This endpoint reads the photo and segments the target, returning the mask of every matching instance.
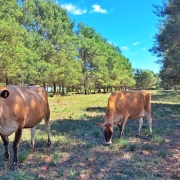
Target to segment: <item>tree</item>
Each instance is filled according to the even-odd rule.
[[[158,76],[151,71],[149,70],[135,69],[134,72],[134,78],[136,82],[135,87],[137,89],[146,89],[155,88],[157,83],[158,83]]]
[[[99,53],[98,43],[96,43],[96,39],[95,37],[97,33],[96,33],[94,29],[84,25],[85,24],[81,23],[78,26],[78,31],[77,29],[76,33],[78,40],[77,48],[78,54],[78,59],[83,62],[82,65],[83,82],[82,83],[84,91],[84,94],[87,94],[89,84],[91,87],[92,85],[92,80],[93,76],[92,72],[97,70],[95,66],[95,60],[96,60]]]
[[[79,79],[80,74],[76,73],[81,71],[77,67],[81,67],[75,64],[79,63],[75,58],[77,53],[75,47],[77,41],[73,31],[74,22],[73,24],[68,16],[66,11],[53,1],[49,0],[37,0],[35,1],[27,0],[22,2],[23,6],[22,7],[24,15],[22,22],[23,26],[27,28],[28,31],[32,38],[26,38],[26,44],[31,50],[32,48],[37,56],[35,65],[32,59],[32,69],[37,71],[30,71],[30,76],[35,75],[36,79],[33,80],[36,82],[47,82],[54,85],[54,94],[56,94],[56,84],[57,84],[63,87],[72,86],[74,85],[75,80]],[[75,78],[67,81],[68,75]],[[74,64],[76,68],[71,68]],[[30,44],[33,46],[29,47],[29,45]],[[69,66],[66,65],[69,64]]]
[[[164,1],[162,6],[158,6],[154,5],[155,9],[155,12],[158,17],[161,18],[159,24],[159,32],[155,35],[155,39],[153,47],[149,50],[159,58],[158,64],[159,62],[162,66],[162,68],[160,72],[160,77],[162,81],[162,84],[171,85],[176,85],[180,83],[180,76],[179,72],[180,66],[180,32],[179,28],[180,20],[180,1],[178,0],[167,0],[169,1]]]
[[[21,27],[21,26],[18,21],[22,16],[23,15],[21,11],[19,6],[17,5],[15,0],[9,1],[1,0],[0,3],[1,8],[0,9],[0,62],[1,80],[7,84],[12,83],[12,78],[17,84],[23,78],[22,73],[26,65],[26,61],[27,57],[32,53],[24,46],[23,38],[23,35],[27,33],[25,29]]]

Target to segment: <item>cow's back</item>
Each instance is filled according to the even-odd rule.
[[[28,87],[24,87],[12,85],[8,85],[3,87],[2,86],[1,91],[5,89],[9,91],[9,97],[5,99],[1,99],[1,103],[3,104],[1,112],[3,112],[3,118],[4,122],[7,118],[9,120],[8,122],[12,121],[14,124],[16,121],[16,126],[21,126],[24,128],[31,128],[38,124],[44,117],[48,112],[49,114],[49,108],[47,94],[44,88],[36,86]]]
[[[116,115],[118,117],[122,117],[127,115],[128,113],[128,118],[130,119],[139,117],[143,111],[148,111],[148,113],[151,109],[151,96],[149,92],[144,90],[142,91],[116,91],[111,94],[108,101],[108,106],[106,110],[105,119],[106,122],[111,122],[116,119]]]

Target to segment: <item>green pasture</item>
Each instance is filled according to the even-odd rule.
[[[87,180],[91,179],[98,180],[147,180],[170,179],[180,179],[180,149],[180,102],[180,93],[177,91],[152,91],[152,107],[153,129],[153,137],[148,137],[148,125],[146,120],[144,120],[141,137],[137,138],[135,137],[138,127],[138,121],[135,119],[128,121],[125,127],[125,137],[119,140],[119,129],[115,126],[113,137],[113,144],[110,146],[103,146],[104,138],[101,128],[96,126],[96,122],[103,122],[103,116],[105,112],[108,98],[110,94],[103,94],[81,95],[72,94],[67,96],[59,96],[49,97],[51,113],[51,124],[52,146],[49,148],[46,147],[47,135],[43,121],[37,127],[35,142],[35,147],[32,151],[29,147],[30,135],[30,130],[24,130],[19,149],[19,158],[20,162],[19,169],[15,172],[9,171],[10,162],[3,163],[3,157],[4,147],[0,139],[0,179],[5,180],[24,179],[29,180],[33,179],[46,180],[62,179],[63,180]],[[15,134],[10,136],[10,143],[11,161],[12,159],[12,142]]]

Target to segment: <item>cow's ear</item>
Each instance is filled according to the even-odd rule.
[[[103,127],[105,125],[102,123],[98,123],[97,121],[96,125],[100,127]]]
[[[0,94],[1,97],[6,98],[9,96],[9,91],[5,90],[3,90]]]

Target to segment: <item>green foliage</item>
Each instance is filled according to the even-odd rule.
[[[17,170],[19,171],[11,172],[10,172],[2,176],[1,177],[2,180],[8,180],[6,179],[11,180],[16,180],[14,179],[19,180],[25,180],[23,179],[33,180],[37,178],[36,175],[30,174],[25,172],[21,170]]]
[[[125,148],[129,145],[129,141],[126,139],[120,139],[119,138],[118,143],[121,148]]]
[[[78,29],[76,33],[79,40],[78,47],[79,54],[78,57],[83,63],[82,67],[83,79],[83,83],[85,94],[87,90],[88,89],[97,87],[100,90],[101,87],[105,88],[106,87],[114,86],[115,87],[126,86],[130,86],[134,85],[134,82],[132,76],[132,70],[131,65],[127,58],[124,57],[121,53],[120,49],[112,44],[109,43],[99,34],[92,28],[86,26],[82,23],[78,24]]]
[[[147,143],[143,145],[144,150],[149,151],[153,150],[152,149],[152,146],[149,144]]]
[[[38,0],[34,1],[30,0],[9,1],[1,0],[0,3],[1,8],[0,11],[0,59],[1,63],[0,67],[1,73],[0,82],[8,84],[39,84],[45,86],[47,85],[54,86],[54,95],[55,93],[55,88],[57,85],[62,88],[61,93],[63,94],[71,88],[82,91],[86,94],[97,89],[99,93],[103,89],[105,93],[108,88],[132,87],[135,83],[132,74],[132,69],[131,64],[128,59],[121,54],[120,48],[113,45],[93,29],[81,23],[77,25],[77,31],[74,33],[74,27],[75,23],[71,21],[65,9],[64,9],[57,3],[52,0]]]
[[[13,80],[15,84],[19,78],[20,79],[21,79],[23,70],[26,66],[26,60],[30,52],[29,51],[25,46],[23,40],[23,35],[26,34],[26,29],[22,28],[18,21],[18,19],[22,17],[22,13],[19,7],[16,3],[16,1],[5,1],[1,0],[0,3],[1,8],[0,9],[0,62],[0,66],[1,76],[0,81],[3,82],[10,83],[10,79],[11,81]]]
[[[155,134],[153,137],[153,141],[159,144],[162,143],[163,143],[167,140],[163,137]]]
[[[179,64],[180,58],[180,45],[179,47],[180,35],[179,27],[180,21],[180,10],[179,12],[180,5],[180,1],[178,0],[166,0],[168,1],[163,1],[163,2],[162,6],[158,6],[154,5],[155,9],[155,13],[160,19],[158,29],[159,27],[159,30],[157,34],[156,34],[154,38],[155,38],[154,44],[150,51],[158,57],[159,57],[159,59],[158,63],[160,63],[162,67],[161,71],[160,72],[160,77],[162,81],[161,84],[164,88],[168,89],[173,87],[175,85],[179,85],[180,81],[180,77],[179,73],[180,63]]]
[[[158,79],[157,75],[153,73],[153,72],[149,70],[135,69],[134,72],[134,78],[136,82],[135,88],[136,87],[138,89],[146,89],[155,88],[158,81]]]
[[[167,151],[163,149],[160,149],[158,152],[158,156],[164,158],[167,156]]]
[[[26,161],[27,160],[30,153],[28,150],[24,150],[22,151],[18,154],[19,162],[22,163]]]
[[[135,151],[137,147],[136,144],[130,144],[129,147],[130,151]]]

